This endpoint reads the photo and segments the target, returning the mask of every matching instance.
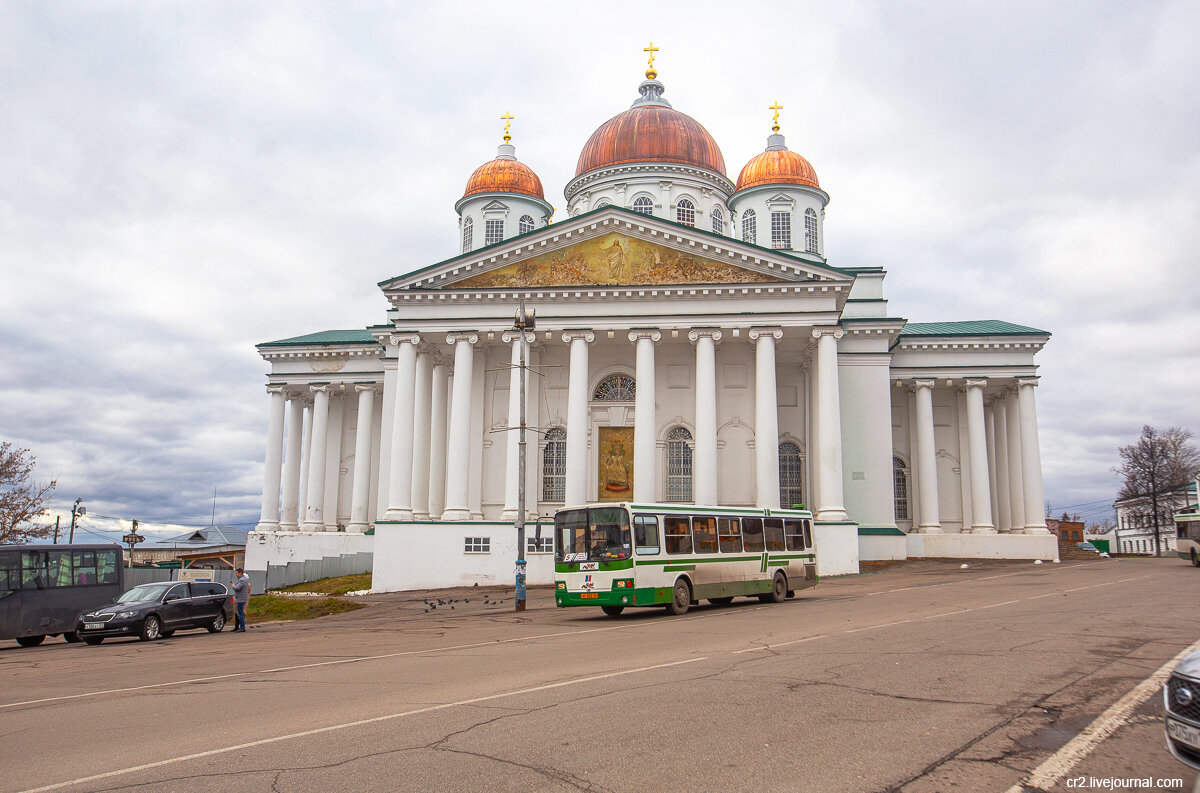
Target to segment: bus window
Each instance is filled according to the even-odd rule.
[[[716,525],[716,519],[712,517],[693,517],[692,522],[694,541],[694,549],[696,553],[717,553],[718,547]]]
[[[609,508],[593,508],[588,511],[591,523],[589,531],[589,560],[622,560],[631,557],[630,530],[627,511],[619,506]]]
[[[783,520],[776,518],[769,518],[765,520],[766,548],[769,551],[781,551],[785,550],[784,534]]]
[[[588,524],[588,515],[586,509],[559,511],[555,516],[555,525],[558,539],[555,562],[575,561],[575,554],[587,554],[586,539]]]
[[[22,559],[22,589],[43,589],[46,585],[45,558],[44,552],[26,551],[21,553]]]
[[[664,540],[667,553],[672,554],[688,554],[692,552],[691,534],[688,517],[666,516],[664,524]]]
[[[753,553],[761,553],[764,549],[763,519],[759,518],[745,518],[742,522],[743,533],[744,537],[744,548],[746,552]]]
[[[100,551],[96,552],[97,567],[98,579],[100,584],[118,584],[118,558],[117,551]]]
[[[649,515],[634,515],[634,542],[636,552],[640,555],[655,555],[659,553],[658,526],[657,516]]]
[[[20,556],[15,552],[0,553],[0,596],[21,588]]]
[[[719,518],[718,523],[719,545],[721,553],[738,553],[742,551],[742,545],[739,518]]]
[[[98,583],[98,578],[96,566],[96,552],[92,551],[76,551],[74,554],[74,569],[77,585],[88,585]]]
[[[788,519],[784,521],[786,546],[788,551],[797,550],[804,550],[805,546],[805,540],[802,521],[798,520]]]
[[[812,548],[811,522],[808,518],[803,521],[803,529],[804,543],[806,548]]]
[[[53,587],[67,587],[73,584],[72,574],[71,553],[67,551],[49,551],[48,559],[49,585]]]

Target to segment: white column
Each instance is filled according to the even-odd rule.
[[[996,457],[995,412],[991,402],[985,402],[985,424],[989,480],[990,505],[994,522],[998,531],[1000,527],[998,521],[998,499]]]
[[[809,509],[815,512],[817,495],[820,491],[819,439],[820,433],[817,418],[817,389],[816,340],[808,345],[809,357],[805,370],[805,411],[807,435],[806,442],[806,468],[808,472],[808,488],[805,494],[805,502]]]
[[[539,454],[540,428],[540,391],[543,378],[538,375],[541,357],[545,350],[544,345],[533,344],[527,349],[526,394],[527,441],[526,492],[527,496],[526,500],[527,520],[537,519],[538,514],[542,480],[541,458]]]
[[[813,328],[812,335],[817,341],[818,397],[816,414],[818,423],[819,447],[817,451],[820,465],[817,521],[843,522],[848,520],[843,501],[842,440],[837,352],[837,341],[845,334],[841,328]]]
[[[1039,384],[1037,378],[1018,379],[1020,411],[1023,487],[1025,503],[1025,534],[1048,534],[1049,531],[1045,524],[1045,513],[1041,464],[1034,388]]]
[[[717,424],[717,401],[715,363],[715,346],[722,337],[720,329],[706,329],[689,330],[689,339],[695,344],[696,356],[695,424],[696,432],[693,462],[694,481],[693,490],[694,503],[698,505],[718,505]]]
[[[397,347],[397,370],[390,454],[387,520],[411,520],[414,516],[412,506],[412,483],[414,420],[416,350],[421,338],[415,334],[392,334],[388,343]]]
[[[573,506],[586,503],[587,471],[587,423],[588,381],[589,377],[588,346],[595,338],[593,331],[569,331],[562,334],[563,343],[570,343],[570,359],[568,389],[567,429],[565,469],[565,506]]]
[[[328,420],[330,384],[310,386],[314,397],[308,459],[308,478],[306,486],[306,497],[304,530],[311,532],[324,531],[324,518],[323,514]]]
[[[301,528],[307,517],[307,505],[310,501],[308,484],[312,458],[311,454],[314,404],[309,394],[304,397],[304,407],[302,451],[301,462],[300,483],[302,490],[299,495],[298,508],[299,524]]]
[[[523,374],[520,368],[522,351],[522,334],[516,331],[509,331],[502,334],[502,340],[511,346],[507,427],[505,434],[506,448],[505,491],[505,501],[501,519],[512,520],[517,516],[519,495],[520,387]],[[529,446],[527,437],[527,465],[531,465],[538,445],[533,444],[533,455],[529,451]],[[524,344],[533,343],[533,333],[526,332]]]
[[[470,513],[468,497],[470,450],[471,401],[474,366],[474,346],[480,338],[476,333],[463,332],[447,334],[447,343],[454,345],[454,378],[448,436],[446,474],[446,504],[441,520],[470,520]]]
[[[1021,421],[1019,399],[1015,389],[1008,389],[1005,396],[1007,444],[1009,471],[1010,514],[1012,533],[1022,533],[1026,524],[1022,463]]]
[[[971,532],[977,534],[992,534],[996,532],[992,519],[988,460],[987,456],[983,393],[987,379],[966,379],[966,406],[967,410],[972,506],[972,523]]]
[[[418,348],[415,368],[413,453],[412,474],[412,508],[415,520],[429,519],[430,446],[431,424],[432,355],[426,346]]]
[[[487,366],[491,348],[485,344],[475,348],[471,398],[471,421],[469,429],[469,456],[468,503],[471,519],[482,520],[482,478],[485,402],[487,396],[485,392]]]
[[[935,380],[914,380],[915,391],[917,438],[916,464],[918,475],[920,514],[918,533],[941,533],[937,475],[932,400],[932,392]]]
[[[431,519],[440,519],[445,505],[446,467],[449,363],[439,357],[434,360],[431,378],[431,410],[429,456],[429,477],[428,500],[429,515]]]
[[[957,412],[956,433],[958,437],[959,477],[959,494],[961,509],[960,531],[964,533],[969,532],[973,523],[971,485],[971,469],[965,385],[957,388],[955,393]]]
[[[279,528],[279,516],[283,454],[285,395],[283,386],[271,386],[267,388],[269,396],[269,421],[264,469],[264,480],[260,521],[256,527],[256,531],[273,531]]]
[[[1009,488],[1009,474],[1007,420],[1006,408],[1003,394],[993,399],[993,410],[995,421],[996,451],[996,493],[998,525],[999,532],[1008,532],[1012,531],[1011,514],[1011,498]]]
[[[368,530],[368,506],[370,492],[371,456],[373,429],[375,384],[355,384],[355,390],[358,394],[358,411],[355,444],[355,459],[352,490],[351,519],[346,531],[364,533]]]
[[[304,402],[299,394],[293,393],[289,397],[287,404],[286,450],[283,474],[282,499],[280,529],[286,531],[295,531],[298,527],[298,512],[302,443],[304,423]]]
[[[342,450],[343,428],[346,411],[345,386],[341,383],[336,383],[331,388],[327,425],[326,456],[323,509],[325,531],[337,531],[338,520]]]
[[[634,436],[634,471],[633,496],[636,501],[654,502],[657,496],[657,477],[658,467],[656,463],[657,441],[655,359],[655,344],[661,340],[661,331],[652,329],[640,329],[629,332],[628,339],[635,345],[636,377]]]
[[[752,328],[749,332],[749,337],[756,347],[755,442],[756,507],[779,508],[780,487],[779,482],[778,398],[776,384],[776,341],[782,338],[783,333],[780,328]]]

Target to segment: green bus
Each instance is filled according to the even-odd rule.
[[[626,607],[665,606],[669,613],[680,616],[702,599],[717,605],[728,605],[735,597],[749,596],[776,603],[818,583],[811,512],[804,510],[698,506],[675,504],[621,502],[589,504],[555,511],[555,598],[557,607],[598,606],[609,616],[618,616]]]
[[[1196,512],[1178,514],[1174,516],[1177,532],[1176,550],[1181,559],[1189,560],[1194,566],[1200,567],[1200,508]]]

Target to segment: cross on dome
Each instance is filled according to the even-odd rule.
[[[779,119],[779,111],[783,109],[783,106],[776,101],[773,105],[767,108],[774,111],[772,131],[777,134],[780,130]]]
[[[646,73],[646,78],[652,80],[657,77],[657,73],[653,66],[653,64],[655,57],[654,53],[660,50],[660,48],[655,47],[652,41],[647,48],[643,48],[643,51],[649,53],[648,66]]]
[[[505,143],[509,143],[511,139],[510,130],[510,123],[515,117],[508,111],[499,118],[505,121],[504,135],[503,138]]]

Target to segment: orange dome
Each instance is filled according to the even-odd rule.
[[[509,193],[530,195],[544,201],[544,193],[540,179],[530,168],[514,158],[501,156],[482,165],[474,171],[467,183],[463,197],[484,193]]]
[[[735,192],[761,185],[774,184],[806,185],[815,188],[820,188],[815,171],[810,163],[802,156],[781,146],[777,148],[773,146],[751,159],[742,170],[736,182]]]
[[[689,116],[664,104],[638,104],[601,125],[592,135],[584,146],[578,161],[576,176],[600,168],[629,162],[667,162],[687,164],[707,169],[725,176],[725,162],[716,142],[703,126]]]

